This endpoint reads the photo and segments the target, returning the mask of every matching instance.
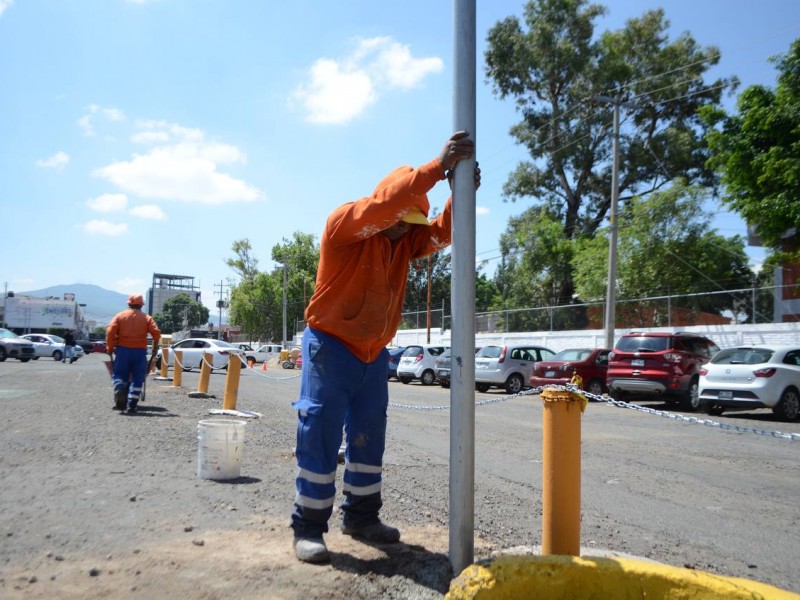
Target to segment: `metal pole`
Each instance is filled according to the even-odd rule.
[[[6,329],[6,312],[8,292],[8,284],[9,283],[5,282],[4,287],[3,306],[3,310],[2,327]]]
[[[427,322],[427,343],[430,344],[431,342],[431,263],[431,259],[430,254],[427,258]]]
[[[615,101],[614,105],[613,122],[613,156],[611,202],[609,219],[610,223],[610,233],[609,256],[607,290],[607,296],[606,300],[607,306],[605,317],[606,348],[614,348],[616,287],[617,251],[617,244],[618,226],[617,221],[618,181],[619,127],[620,101]]]
[[[449,559],[455,573],[459,573],[474,561],[474,466],[475,392],[474,388],[475,368],[474,356],[475,334],[475,196],[474,176],[475,157],[458,163],[453,180],[453,239],[451,285],[452,341],[449,496]],[[472,140],[476,140],[476,0],[454,0],[454,86],[453,90],[454,130],[467,130]]]
[[[283,347],[287,347],[287,279],[287,266],[284,262],[283,267],[283,335],[283,339],[282,343]]]

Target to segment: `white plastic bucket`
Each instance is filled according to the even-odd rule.
[[[246,422],[239,420],[219,419],[199,420],[198,427],[198,464],[197,469],[198,477],[203,479],[222,480],[238,478],[240,475]]]

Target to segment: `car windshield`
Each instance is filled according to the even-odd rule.
[[[740,364],[753,365],[768,362],[774,353],[772,349],[758,348],[731,348],[719,352],[712,358],[711,362],[715,364]]]
[[[5,338],[14,338],[18,337],[18,336],[9,330],[5,329],[0,329],[0,337]]]
[[[567,349],[559,352],[550,359],[552,361],[580,361],[586,359],[591,353],[591,349]]]
[[[475,354],[476,358],[499,358],[502,351],[502,347],[498,346],[484,346]]]
[[[623,337],[619,340],[615,349],[619,351],[632,352],[658,352],[667,350],[669,348],[670,336],[628,336]]]

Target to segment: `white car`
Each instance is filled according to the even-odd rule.
[[[65,340],[59,336],[50,334],[26,334],[21,337],[33,343],[35,355],[34,360],[43,357],[52,358],[57,361],[63,360],[65,355]],[[74,347],[74,358],[77,359],[86,355],[82,347],[76,344]]]
[[[168,367],[173,367],[175,363],[175,351],[182,351],[182,356],[180,363],[184,370],[200,369],[204,354],[212,354],[212,369],[226,369],[230,359],[242,361],[246,352],[240,348],[225,341],[208,338],[187,338],[170,346],[167,361]],[[162,349],[159,349],[156,356],[156,368],[160,370],[162,362]]]
[[[545,347],[526,345],[501,346],[489,345],[481,348],[475,355],[475,387],[478,392],[487,392],[491,386],[504,388],[508,394],[516,394],[527,386],[533,371],[535,362],[547,360],[554,356],[555,352]]]
[[[436,358],[445,352],[450,347],[441,345],[414,344],[408,346],[403,353],[397,367],[397,379],[406,385],[415,379],[420,381],[422,385],[432,385],[436,379],[434,362]]]
[[[715,354],[709,362],[700,370],[699,389],[699,402],[710,415],[720,415],[725,410],[750,410],[760,408],[770,408],[781,420],[796,421],[800,415],[800,345],[783,346],[757,345],[724,349]]]
[[[240,348],[244,351],[246,361],[252,360],[255,363],[261,363],[266,362],[276,357],[280,357],[282,346],[275,344],[264,344],[255,349],[249,344],[241,343],[232,344]]]

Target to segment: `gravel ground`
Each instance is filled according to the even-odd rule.
[[[197,386],[197,372],[184,373],[180,389],[150,377],[140,415],[122,416],[112,410],[111,386],[102,355],[89,355],[70,366],[43,359],[25,364],[10,360],[0,364],[0,441],[0,597],[7,598],[378,598],[443,598],[453,575],[448,557],[449,411],[390,409],[384,473],[384,519],[402,530],[403,541],[396,545],[370,546],[340,534],[335,513],[326,539],[333,558],[329,565],[307,565],[294,559],[289,521],[294,492],[294,415],[290,406],[299,386],[298,373],[277,368],[241,375],[237,408],[263,413],[261,419],[248,419],[241,477],[224,483],[197,477],[197,425],[220,400],[188,397]],[[592,403],[583,418],[583,445],[581,545],[590,550],[624,553],[670,564],[761,581],[791,591],[800,592],[797,568],[800,482],[800,443],[710,429]],[[485,559],[496,551],[539,545],[541,524],[541,402],[530,396],[476,408],[475,559]],[[390,383],[391,402],[440,405],[450,401],[447,389]],[[792,431],[796,426],[774,422],[770,414],[729,418],[727,422]],[[225,373],[211,376],[210,392],[222,397]],[[500,398],[501,394],[483,394],[478,399]]]

